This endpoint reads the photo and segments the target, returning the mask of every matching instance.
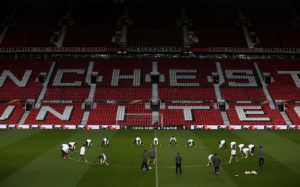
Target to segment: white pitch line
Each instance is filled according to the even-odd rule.
[[[155,162],[156,168],[156,187],[158,187],[158,166],[157,165],[158,159],[157,146],[155,146],[156,160],[156,164]],[[155,132],[155,136],[156,138],[156,134]]]

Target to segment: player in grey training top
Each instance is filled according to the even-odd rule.
[[[262,167],[264,166],[264,156],[262,146],[259,146],[258,152],[259,162],[259,166]]]
[[[153,165],[155,165],[156,161],[156,155],[155,151],[151,148],[150,147],[149,154],[148,152],[149,156],[148,165],[152,159],[153,161]]]
[[[148,170],[149,170],[147,162],[147,150],[143,150],[145,151],[142,153],[142,163],[141,170],[143,170],[144,166],[148,172]]]

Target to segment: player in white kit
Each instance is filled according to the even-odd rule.
[[[83,145],[80,149],[80,157],[78,161],[80,162],[82,158],[83,160],[84,158],[85,163],[89,163],[88,162],[86,158],[85,151],[86,153],[86,146],[84,143]]]
[[[213,154],[210,154],[208,157],[208,162],[206,166],[212,165],[212,160]]]
[[[250,150],[251,156],[254,156],[255,146],[256,145],[250,144],[249,143],[248,147]]]
[[[236,142],[232,142],[231,141],[230,146],[232,150],[233,148],[236,144]]]
[[[192,140],[194,139],[189,139],[187,142],[187,143],[185,147],[192,147],[192,146],[196,147],[196,145],[194,141]]]
[[[91,139],[87,139],[86,141],[86,145],[88,148],[92,147],[92,140]]]
[[[175,136],[172,136],[169,141],[169,145],[170,147],[173,142],[177,147],[177,141]]]
[[[230,164],[233,158],[234,159],[237,161],[236,150],[236,146],[234,146],[232,150],[231,148],[231,154],[230,159],[228,163]]]
[[[103,148],[104,144],[105,146],[109,146],[109,139],[105,137],[105,139],[104,137],[101,145]]]
[[[239,150],[242,154],[243,147],[244,149],[244,144],[239,144],[238,146],[239,148]]]
[[[71,152],[76,152],[75,146],[76,144],[76,142],[69,142],[69,147]]]
[[[245,158],[248,158],[248,155],[250,151],[250,149],[246,147],[247,148],[243,148],[243,153],[245,156]]]
[[[219,149],[222,149],[224,145],[225,149],[227,148],[226,141],[225,140],[221,140],[220,142],[219,140]]]
[[[160,145],[160,144],[157,137],[155,137],[153,141],[153,145],[156,146]]]
[[[66,159],[67,157],[67,155],[70,151],[69,145],[67,144],[62,144],[62,148],[61,149],[63,158]]]
[[[139,146],[143,146],[143,144],[141,140],[141,138],[137,137],[136,137],[132,145],[137,145],[139,148]]]

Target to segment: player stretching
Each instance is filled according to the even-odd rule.
[[[160,145],[160,144],[157,137],[155,137],[153,141],[153,145],[156,146]]]
[[[251,144],[249,144],[248,147],[250,149],[251,155],[252,157],[254,155],[255,147],[255,145]]]
[[[236,147],[234,144],[233,149],[231,149],[231,154],[230,159],[228,163],[230,164],[233,158],[234,159],[237,161],[236,152]]]
[[[208,157],[208,162],[206,166],[212,165],[212,160],[213,154],[210,154]]]
[[[137,145],[137,147],[143,146],[143,144],[141,140],[141,138],[137,137],[136,138],[133,143],[132,145]]]
[[[69,147],[71,152],[76,152],[75,146],[76,144],[76,142],[69,142]]]
[[[244,149],[244,144],[239,144],[238,146],[241,153],[242,153],[243,147]]]
[[[196,147],[196,145],[194,141],[192,140],[194,139],[189,139],[187,142],[187,143],[185,147],[192,147],[192,146]]]
[[[88,148],[92,147],[92,140],[91,139],[87,139],[86,141],[86,145]]]
[[[222,148],[224,144],[225,150],[227,148],[226,141],[225,140],[221,140],[219,143],[219,149],[223,149]]]
[[[84,143],[80,150],[80,157],[78,161],[80,162],[82,158],[83,160],[84,158],[85,163],[88,163],[88,161],[87,161],[85,153],[86,149],[86,145]]]
[[[63,158],[66,159],[67,157],[67,155],[70,151],[69,145],[67,144],[62,144],[62,150],[61,148]]]
[[[176,138],[177,137],[173,136],[170,138],[169,145],[170,147],[173,142],[177,147],[177,143]]]
[[[151,160],[153,160],[153,165],[155,165],[156,161],[156,155],[155,151],[151,148],[150,148],[149,152],[148,155],[149,153],[148,165],[149,165]]]
[[[106,155],[103,153],[101,153],[98,158],[98,159],[97,163],[102,166],[104,163],[106,166],[110,166],[109,165],[106,159]]]
[[[104,144],[105,146],[109,146],[109,142],[108,138],[105,137],[105,139],[104,137],[101,145],[103,148]]]
[[[235,145],[236,147],[236,142],[232,142],[231,141],[230,146],[232,150]]]
[[[247,148],[243,148],[243,154],[245,154],[245,158],[248,158],[248,155],[250,151],[250,149],[246,147]]]

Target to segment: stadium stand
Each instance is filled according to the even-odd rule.
[[[221,86],[221,92],[223,99],[228,100],[266,100],[263,90],[256,71],[251,61],[242,60],[221,60],[221,65],[224,76],[225,82]]]
[[[214,61],[210,60],[183,59],[182,59],[166,59],[162,60],[158,60],[158,71],[164,75],[165,79],[163,82],[159,82],[159,98],[162,100],[216,100],[216,96],[213,87],[213,83],[208,81],[208,76],[212,76],[212,72],[217,72],[216,66]]]
[[[0,46],[1,47],[45,47],[49,47],[55,46],[50,41],[55,31],[59,31],[58,21],[61,16],[63,12],[63,8],[55,6],[54,7],[42,6],[31,6],[23,6],[17,10],[13,18],[7,21],[8,30]]]
[[[161,109],[160,112],[162,113],[163,117],[163,125],[216,125],[224,125],[224,123],[219,109],[214,109],[214,106],[211,104],[166,104],[166,109]]]
[[[96,91],[94,98],[95,101],[102,100],[142,100],[149,101],[151,97],[151,88],[97,88]]]
[[[51,60],[41,60],[28,59],[24,60],[0,60],[0,71],[1,75],[0,80],[0,100],[20,100],[33,99],[37,99],[38,95],[39,95],[42,88],[42,83],[38,81],[38,76],[42,73],[48,73],[50,66],[52,62]]]
[[[229,6],[216,8],[217,7],[211,7],[207,6],[199,7],[188,7],[187,10],[188,17],[190,18],[192,23],[189,26],[189,32],[193,33],[194,36],[198,38],[196,40],[192,45],[192,47],[237,47],[247,47],[246,43],[241,27],[235,23],[236,18],[237,20],[236,10],[232,7]]]
[[[60,104],[42,104],[40,108],[35,109],[35,108],[31,110],[24,124],[64,124],[78,125],[82,122],[81,121],[83,114],[83,109],[79,108],[81,107],[81,103],[77,104],[67,103],[69,104],[64,104],[58,103]]]
[[[150,74],[152,70],[152,59],[110,59],[108,60],[95,60],[93,71],[98,73],[101,77],[101,81],[97,82],[97,87],[120,87],[118,88],[127,87],[151,87],[151,81],[147,82],[145,78],[146,74]]]
[[[89,83],[86,82],[86,79],[88,71],[89,64],[90,60],[80,59],[81,60],[75,59],[63,59],[58,62],[52,75],[52,78],[48,86],[47,91],[45,94],[44,99],[64,99],[79,100],[84,101],[88,96],[89,90]]]
[[[300,125],[300,105],[298,104],[287,104],[286,107],[287,107],[286,110],[285,110],[289,118],[295,126],[296,125]]]
[[[273,125],[299,124],[300,119],[298,110],[300,97],[300,84],[299,41],[299,16],[287,6],[275,5],[266,13],[267,4],[262,3],[260,7],[246,3],[239,7],[227,4],[218,8],[205,2],[195,5],[189,3],[181,7],[175,4],[166,4],[158,6],[156,2],[124,5],[116,1],[115,3],[102,3],[98,6],[74,4],[55,3],[20,6],[0,6],[0,124],[22,123],[27,124],[116,125],[151,125],[155,119],[150,115],[125,115],[129,114],[151,114],[151,101],[162,107],[158,113],[163,115],[163,124],[168,126],[189,125]],[[32,111],[24,111],[24,102],[33,98],[35,102]],[[286,104],[286,112],[275,109],[276,100]],[[159,79],[157,85],[151,73],[156,67],[153,62],[157,62],[157,75]],[[91,106],[91,111],[83,110],[87,101]],[[219,102],[224,104],[224,110],[216,108]],[[263,81],[265,74],[270,76],[270,82]],[[172,48],[180,49],[173,54]],[[219,80],[214,82],[214,76],[218,76]],[[142,51],[134,52],[134,48]],[[122,120],[115,120],[118,116]],[[269,58],[273,60],[261,60]]]
[[[121,24],[117,25],[118,15],[120,14],[117,8],[110,4],[105,4],[101,7],[85,6],[76,6],[72,10],[71,16],[72,18],[67,29],[66,35],[63,46],[70,47],[76,46],[81,47],[118,47],[115,40],[115,35],[116,31],[121,29]]]
[[[260,6],[260,7],[251,5],[253,6],[248,6],[244,10],[247,17],[251,23],[248,27],[250,32],[254,32],[257,38],[258,44],[254,47],[269,47],[274,48],[279,47],[292,48],[296,48],[300,46],[299,43],[300,41],[297,33],[299,33],[299,28],[293,22],[294,19],[290,7],[280,5],[280,6],[273,5],[272,9],[268,9],[268,13],[266,15],[266,6]]]
[[[229,104],[230,108],[226,110],[231,125],[286,125],[286,123],[279,111],[279,110],[275,109],[271,109],[269,105],[267,104]]]
[[[150,109],[145,109],[145,108],[144,104],[104,104],[100,103],[102,104],[97,104],[97,105],[96,109],[91,110],[90,116],[87,124],[106,125],[117,125],[115,124],[122,125],[150,125],[152,124],[152,120],[151,111]]]
[[[100,77],[101,75],[101,80],[97,82],[97,85],[94,100],[107,100],[111,99],[116,100],[144,100],[148,101],[151,97],[152,94],[151,89],[151,79],[148,83],[145,78],[146,74],[150,74],[152,70],[152,61],[148,59],[121,59],[111,59],[109,60],[96,60],[94,66],[93,71],[98,73]]]
[[[129,22],[127,30],[127,36],[126,47],[164,47],[169,46],[174,47],[179,46],[183,47],[183,40],[182,27],[176,23],[176,18],[178,18],[179,11],[178,7],[173,5],[163,6],[158,6],[154,4],[153,5],[141,6],[139,8],[131,7],[129,9],[129,17],[131,18],[131,22]],[[155,14],[153,14],[153,10],[155,10]]]
[[[300,86],[299,77],[297,78],[299,71],[300,68],[299,61],[285,60],[259,60],[258,63],[260,68],[263,73],[269,73],[272,77],[273,81],[268,85],[268,89],[274,101],[275,100],[299,100],[300,98]]]
[[[221,91],[223,99],[228,100],[245,100],[243,101],[252,100],[266,100],[266,98],[262,89],[260,88],[222,88]]]
[[[24,112],[24,104],[20,103],[1,103],[0,106],[0,124],[18,124],[18,123],[22,116]]]

